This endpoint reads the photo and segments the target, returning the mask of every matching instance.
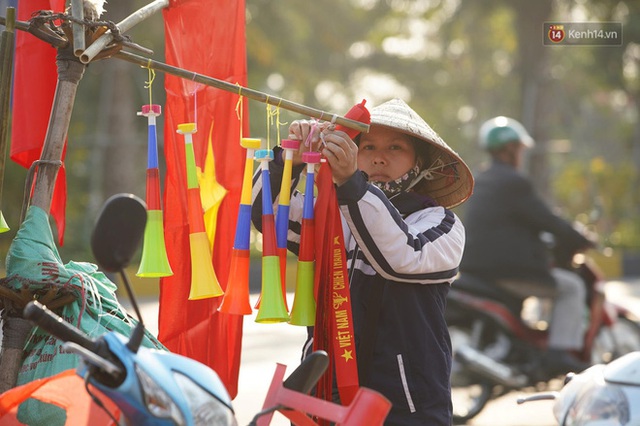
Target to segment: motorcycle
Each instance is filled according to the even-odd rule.
[[[545,366],[542,355],[546,349],[548,337],[548,321],[539,313],[545,309],[526,309],[532,306],[539,307],[549,306],[549,300],[533,297],[525,298],[506,291],[493,283],[467,273],[461,273],[452,286],[448,298],[446,315],[451,337],[454,355],[451,378],[452,396],[455,424],[462,424],[479,414],[489,401],[512,391],[529,387],[548,388],[557,374]],[[593,260],[585,254],[558,245],[553,248],[556,265],[570,270],[581,276],[587,287],[587,303],[589,319],[582,351],[576,355],[583,362],[590,364],[607,363],[627,353],[640,350],[640,327],[633,313],[607,299],[603,275]]]
[[[636,425],[640,424],[640,406],[632,402],[640,400],[640,352],[635,351],[625,355],[607,364],[597,364],[578,374],[571,373],[566,376],[563,388],[558,392],[540,393],[525,397],[518,398],[517,403],[521,404],[533,401],[554,400],[553,413],[560,426],[613,426]]]
[[[94,340],[35,300],[28,303],[24,310],[24,317],[64,342],[63,350],[77,354],[81,360],[76,372],[117,406],[129,425],[237,425],[230,396],[215,371],[196,361],[180,355],[141,346],[145,326],[124,268],[130,263],[144,232],[147,214],[144,202],[131,194],[118,194],[108,200],[102,210],[91,238],[91,246],[98,263],[105,272],[119,272],[139,321],[129,338],[112,331]],[[278,364],[262,410],[254,418],[251,424],[268,425],[274,412],[278,411],[298,425],[317,425],[309,415],[326,419],[342,425],[382,424],[390,409],[390,402],[380,394],[367,388],[360,388],[349,406],[343,406],[308,395],[328,367],[329,361],[325,351],[315,351],[283,382],[285,366]],[[114,423],[119,425],[117,415],[107,412]],[[97,403],[104,410],[105,404]]]

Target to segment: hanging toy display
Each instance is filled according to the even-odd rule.
[[[255,152],[255,158],[260,164],[263,190],[262,191],[262,229],[263,239],[262,262],[262,288],[258,313],[255,320],[259,323],[268,323],[287,322],[290,318],[284,300],[285,295],[282,290],[279,260],[275,232],[275,222],[271,194],[270,174],[268,164],[273,158],[273,149],[262,149]]]
[[[160,182],[158,162],[158,156],[156,122],[156,117],[161,114],[161,106],[156,104],[142,105],[142,111],[137,114],[148,118],[148,159],[146,177],[146,189],[147,221],[145,229],[141,261],[136,275],[140,277],[163,277],[173,275],[167,256],[164,236],[163,215],[160,193]]]
[[[255,150],[260,148],[262,140],[254,138],[241,138],[241,146],[246,149],[246,155],[241,193],[241,199],[238,214],[234,243],[231,255],[230,277],[232,277],[227,286],[219,311],[230,314],[247,315],[252,313],[249,294],[250,234],[251,222],[251,199],[253,166]]]
[[[203,217],[203,210],[196,168],[195,155],[193,144],[192,134],[196,132],[196,127],[195,123],[178,124],[177,133],[184,135],[187,183],[189,237],[191,256],[191,285],[188,300],[195,300],[221,296],[223,293],[213,268],[212,255]]]

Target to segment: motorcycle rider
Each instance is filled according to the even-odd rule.
[[[555,301],[550,322],[548,348],[544,361],[547,369],[554,374],[563,374],[569,371],[581,371],[589,365],[578,360],[572,353],[582,348],[583,343],[586,288],[581,278],[575,273],[552,266],[547,247],[540,237],[541,232],[551,233],[557,241],[577,252],[592,247],[593,243],[574,229],[572,225],[555,214],[536,193],[530,180],[518,170],[522,166],[524,150],[534,146],[534,141],[522,124],[511,118],[499,116],[486,121],[481,127],[479,133],[480,147],[487,151],[492,159],[489,167],[476,175],[474,193],[467,202],[464,214],[466,233],[466,244],[460,268],[461,273],[469,273],[495,283],[501,288],[522,296],[552,297]]]

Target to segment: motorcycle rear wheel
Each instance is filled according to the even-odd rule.
[[[471,331],[468,325],[459,324],[451,324],[449,327],[454,353],[451,378],[451,386],[453,410],[453,420],[454,424],[459,425],[466,424],[467,421],[479,414],[488,402],[492,399],[494,384],[486,379],[466,370],[462,364],[455,358],[456,346],[463,344],[468,344],[471,340]]]
[[[634,351],[640,351],[640,325],[636,322],[624,316],[619,316],[614,324],[610,327],[602,327],[595,338],[591,355],[591,360],[592,364],[607,363],[621,356]]]

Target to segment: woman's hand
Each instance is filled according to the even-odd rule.
[[[289,127],[289,139],[293,139],[301,141],[298,151],[294,153],[292,163],[296,165],[302,164],[302,153],[310,151],[320,151],[322,143],[319,136],[321,131],[330,124],[326,122],[320,122],[313,120],[294,120]]]
[[[334,125],[330,125],[322,131],[322,135],[321,139],[324,141],[324,147],[322,153],[330,164],[334,183],[339,186],[345,183],[358,169],[357,161],[358,147],[355,143],[345,132],[336,130]]]
[[[313,120],[294,120],[289,127],[289,138],[301,141],[300,148],[294,153],[292,161],[293,165],[297,165],[302,164],[302,153],[309,151],[320,151],[330,164],[334,183],[339,186],[346,182],[357,170],[357,158],[358,148],[354,141],[344,132],[335,130],[335,125],[328,122],[320,122]]]

